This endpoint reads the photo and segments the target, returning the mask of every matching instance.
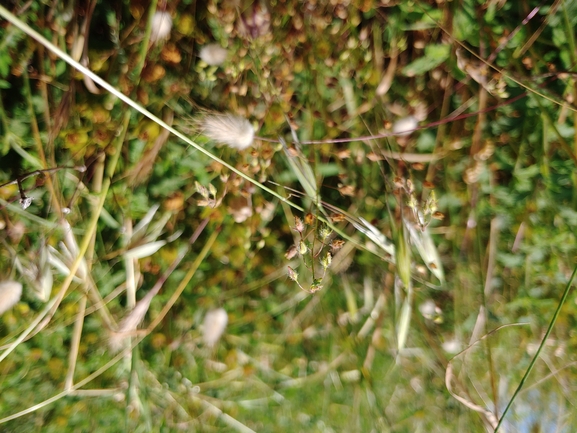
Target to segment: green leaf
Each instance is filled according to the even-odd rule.
[[[470,6],[465,3],[462,8],[455,10],[453,22],[453,28],[452,37],[459,41],[466,41],[475,46],[478,46],[478,23],[475,17],[475,12]]]
[[[58,76],[62,75],[67,69],[67,64],[63,61],[59,62],[56,62],[56,66],[55,75]]]
[[[0,77],[7,77],[9,74],[10,68],[11,63],[12,65],[12,60],[10,56],[8,55],[0,55]]]

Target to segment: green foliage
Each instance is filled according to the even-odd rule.
[[[450,46],[446,44],[442,44],[436,45],[432,44],[425,47],[425,55],[417,59],[404,67],[403,72],[405,75],[410,76],[421,75],[437,67],[443,63],[448,59],[450,52]]]
[[[164,4],[174,23],[167,40],[144,45],[153,10],[142,2],[97,3],[93,14],[68,2],[11,2],[12,12],[107,81],[202,147],[196,149],[165,133],[160,125],[103,91],[52,52],[2,18],[0,30],[0,278],[24,283],[23,298],[0,317],[0,431],[428,431],[482,431],[492,418],[461,403],[446,388],[447,376],[454,394],[499,416],[528,369],[575,265],[577,215],[574,52],[575,1],[549,6],[511,2],[456,2],[292,1],[213,1]],[[576,298],[571,290],[534,368],[506,419],[512,431],[570,431],[577,421],[573,410]],[[247,117],[259,136],[244,150],[222,147],[205,136],[198,119],[214,110]],[[214,346],[206,336],[216,326],[206,321],[208,311],[223,307],[229,317]],[[201,48],[214,41],[227,50],[227,59],[219,65],[200,57]],[[411,116],[420,128],[409,134],[392,134],[396,123]],[[534,6],[540,8],[534,18],[522,23]],[[18,203],[33,198],[26,210]]]

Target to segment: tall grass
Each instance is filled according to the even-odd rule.
[[[28,48],[7,73],[0,53],[1,84],[26,100],[24,111],[3,99],[0,108],[6,148],[26,161],[27,173],[11,173],[1,197],[6,216],[2,277],[24,281],[24,301],[3,309],[1,422],[12,428],[25,419],[25,425],[96,427],[102,420],[78,421],[73,414],[90,408],[128,430],[228,428],[245,431],[313,429],[363,431],[521,430],[536,424],[546,431],[555,423],[548,415],[537,421],[523,411],[533,402],[524,389],[532,387],[545,402],[554,396],[558,430],[574,423],[571,348],[573,259],[576,252],[574,196],[577,134],[572,120],[575,64],[572,5],[566,2],[533,6],[465,1],[459,11],[450,3],[437,7],[421,2],[379,8],[342,2],[314,6],[312,2],[283,2],[270,11],[263,1],[239,9],[213,0],[204,7],[153,3],[146,9],[133,5],[126,23],[101,4],[84,15],[75,10],[52,21],[58,31],[26,25],[34,15],[48,19],[50,8],[27,4],[19,16],[0,6],[5,52],[14,57],[14,46]],[[112,47],[94,57],[78,40],[90,37],[90,18],[106,22]],[[184,133],[190,105],[187,92],[207,105],[192,127],[195,139]],[[74,99],[81,74],[89,92]],[[11,194],[30,204],[28,210],[8,202]],[[219,61],[208,60],[206,47],[218,47]],[[86,161],[87,175],[68,169]],[[26,115],[30,128],[19,127],[17,115]],[[23,182],[49,174],[44,185]],[[531,370],[544,382],[527,383]],[[547,50],[549,36],[561,54]],[[566,285],[560,302],[555,292]]]

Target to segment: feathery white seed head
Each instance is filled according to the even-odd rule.
[[[443,351],[444,350],[450,354],[455,354],[461,351],[462,347],[458,340],[454,339],[446,341],[442,344]]]
[[[224,63],[227,59],[228,51],[216,43],[211,43],[202,47],[199,53],[199,57],[207,64],[213,66],[218,66]]]
[[[413,130],[418,127],[418,122],[416,118],[412,116],[410,116],[397,120],[393,125],[392,131],[395,135],[402,136],[407,136],[413,133]]]
[[[22,284],[18,282],[12,281],[4,281],[0,283],[0,315],[12,308],[15,304],[19,302],[22,292]]]
[[[157,11],[153,16],[151,33],[150,38],[151,42],[163,41],[169,38],[172,27],[172,18],[168,12]]]
[[[255,131],[251,123],[243,117],[227,113],[225,114],[208,114],[199,121],[200,132],[212,140],[238,150],[243,150],[252,145],[254,139]]]
[[[430,318],[434,317],[437,308],[436,305],[432,299],[428,299],[420,304],[418,308],[423,317],[430,319]]]
[[[219,308],[207,312],[204,320],[204,324],[202,332],[202,337],[204,342],[207,346],[212,347],[218,342],[225,330],[228,322],[228,316],[226,312],[223,308]]]

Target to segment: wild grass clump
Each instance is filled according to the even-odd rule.
[[[572,318],[577,313],[572,291],[577,245],[574,92],[576,5],[560,1],[551,7],[513,2],[408,2],[385,3],[334,1],[239,2],[212,0],[207,2],[95,3],[69,9],[64,2],[10,2],[11,14],[0,5],[0,268],[1,431],[103,430],[117,425],[124,430],[209,430],[222,427],[237,431],[450,431],[563,430],[575,425]]]

